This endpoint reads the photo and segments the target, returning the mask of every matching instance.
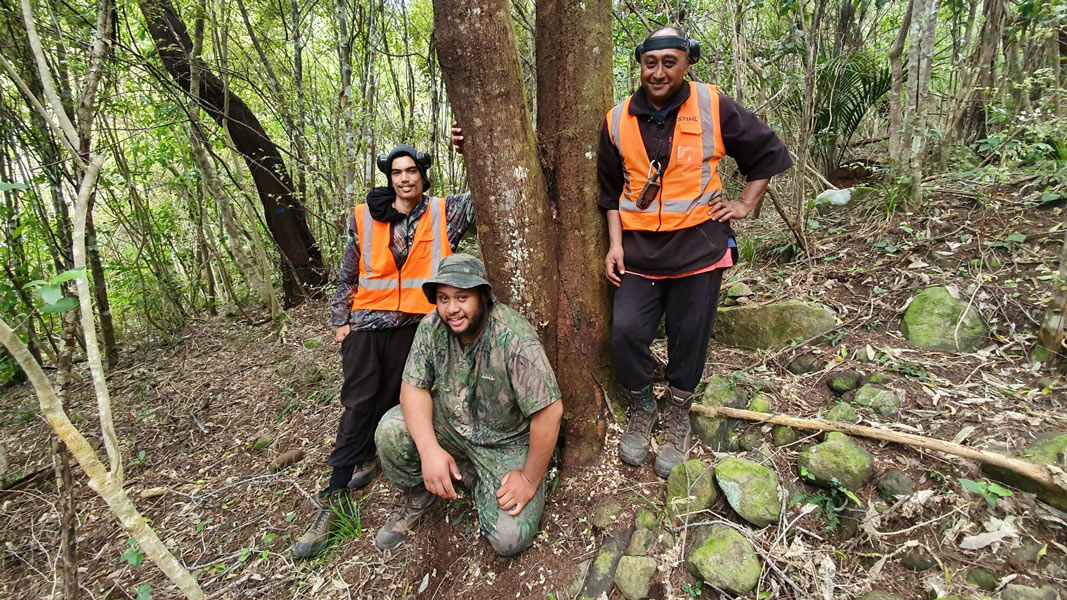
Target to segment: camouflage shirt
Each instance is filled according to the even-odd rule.
[[[529,444],[530,416],[558,400],[561,394],[554,374],[534,329],[520,313],[500,303],[494,303],[482,332],[474,342],[465,348],[435,311],[426,316],[418,327],[403,375],[403,382],[432,392],[435,422],[447,422],[469,443],[484,446],[524,446]]]
[[[413,325],[421,321],[425,315],[406,312],[364,309],[350,310],[358,287],[360,247],[352,213],[347,218],[349,240],[342,257],[337,289],[330,305],[330,321],[332,326],[350,325],[353,331],[390,329]],[[474,222],[474,212],[471,194],[467,193],[446,197],[446,221],[447,233],[452,250],[456,251],[460,241]],[[402,266],[406,260],[415,234],[417,224],[427,209],[427,194],[422,199],[407,217],[391,222],[390,249],[398,266]]]

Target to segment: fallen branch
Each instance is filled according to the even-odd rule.
[[[1060,501],[1049,504],[1058,505],[1067,504],[1067,487],[1055,478],[1053,472],[1046,466],[992,452],[977,449],[937,439],[916,435],[839,422],[831,422],[762,413],[727,407],[710,407],[694,403],[690,410],[700,415],[711,417],[725,417],[786,426],[801,429],[838,432],[946,453],[1001,468],[1027,478],[1048,491]]]

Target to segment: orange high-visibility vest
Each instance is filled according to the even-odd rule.
[[[610,136],[622,159],[624,186],[619,199],[619,212],[624,230],[671,231],[693,227],[712,218],[707,214],[710,201],[722,195],[722,187],[717,168],[720,159],[725,155],[721,136],[718,87],[689,81],[690,95],[679,108],[673,134],[669,164],[661,179],[662,190],[656,200],[643,210],[637,207],[638,197],[653,171],[640,131],[637,117],[628,113],[632,96],[617,104],[607,115]]]
[[[361,309],[400,311],[409,313],[426,314],[434,310],[434,305],[428,302],[421,288],[422,284],[435,275],[441,259],[453,253],[447,236],[446,205],[444,198],[429,198],[427,209],[417,223],[413,240],[406,261],[399,271],[390,248],[391,228],[389,223],[374,220],[366,204],[357,205],[354,209],[354,219],[360,250],[358,288],[352,303],[352,310]]]

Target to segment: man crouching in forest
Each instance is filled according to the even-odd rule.
[[[381,416],[398,402],[401,375],[418,323],[435,308],[426,298],[418,285],[435,274],[441,257],[451,255],[475,218],[470,193],[436,199],[423,194],[430,187],[427,172],[432,162],[431,156],[408,145],[399,145],[389,154],[378,157],[377,166],[389,179],[389,187],[374,187],[368,194],[366,203],[355,206],[349,229],[350,238],[342,258],[338,288],[331,306],[331,323],[335,328],[335,341],[341,344],[343,379],[340,396],[344,411],[340,419],[335,446],[327,462],[333,469],[327,488],[318,494],[321,505],[315,522],[293,547],[295,558],[310,558],[322,551],[337,520],[338,504],[348,490],[366,487],[378,470],[373,435]]]
[[[556,443],[563,409],[558,384],[534,328],[516,311],[495,301],[482,261],[469,255],[455,254],[442,260],[436,275],[422,286],[427,299],[436,304],[436,311],[420,322],[403,375],[400,403],[384,415],[375,435],[384,474],[403,489],[403,507],[376,535],[375,544],[381,551],[397,546],[419,519],[443,499],[456,499],[453,479],[472,489],[482,531],[498,554],[512,557],[532,545],[544,507],[546,470]]]

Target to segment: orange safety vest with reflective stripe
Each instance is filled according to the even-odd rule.
[[[636,203],[653,170],[639,128],[638,118],[629,112],[630,96],[615,106],[607,115],[610,136],[622,159],[624,185],[619,200],[620,217],[625,230],[672,231],[693,227],[712,218],[707,214],[709,203],[723,193],[717,167],[720,159],[725,155],[721,136],[718,87],[689,81],[690,95],[679,108],[673,133],[670,162],[661,179],[662,188],[656,200],[643,210]]]
[[[351,309],[385,310],[421,314],[427,314],[436,308],[426,298],[421,288],[422,284],[435,275],[441,259],[452,253],[447,233],[446,207],[445,198],[429,198],[427,209],[417,223],[410,250],[402,268],[398,270],[390,248],[391,232],[390,223],[374,220],[366,204],[357,205],[354,209],[354,221],[360,247],[358,287]]]

